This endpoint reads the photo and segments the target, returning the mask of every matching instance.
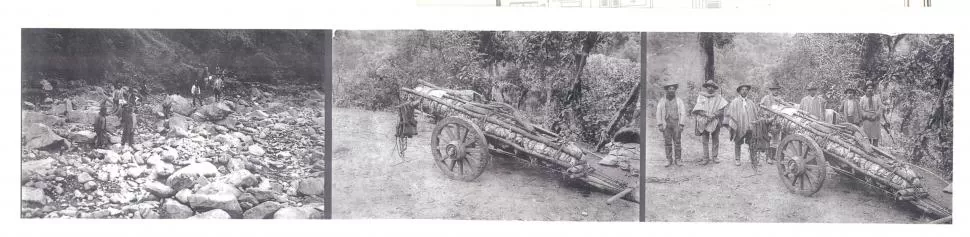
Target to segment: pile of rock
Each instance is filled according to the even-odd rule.
[[[277,218],[322,218],[324,181],[320,176],[322,154],[311,150],[322,135],[322,129],[305,127],[314,121],[309,109],[295,109],[274,101],[270,105],[222,103],[211,104],[196,110],[183,97],[165,96],[147,100],[173,104],[174,116],[164,121],[158,121],[154,131],[140,132],[133,147],[112,146],[108,149],[80,149],[70,144],[89,144],[94,136],[88,121],[95,102],[88,101],[87,106],[59,106],[43,113],[25,110],[25,140],[29,145],[23,146],[22,181],[22,216],[54,218]],[[156,104],[145,104],[147,108],[161,107]]]

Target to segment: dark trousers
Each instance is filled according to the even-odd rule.
[[[198,106],[203,104],[201,100],[201,95],[193,95],[193,106]]]
[[[717,159],[719,148],[719,133],[720,129],[718,128],[711,132],[705,131],[701,133],[702,142],[704,150],[704,159]]]
[[[664,128],[664,139],[665,151],[666,157],[668,161],[681,160],[682,149],[681,142],[681,134],[682,130],[680,126],[677,122],[668,122]]]
[[[754,146],[753,148],[752,143],[752,131],[747,131],[743,134],[735,134],[734,140],[735,144],[735,159],[740,162],[741,158],[741,150],[742,144],[747,144],[749,153],[749,159],[753,165],[758,165],[758,160],[756,159]]]

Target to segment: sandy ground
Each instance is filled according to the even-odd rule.
[[[406,152],[406,163],[395,152],[393,130],[398,117],[394,113],[338,108],[333,109],[333,137],[333,217],[340,219],[371,218],[390,219],[457,219],[565,221],[637,221],[638,207],[636,203],[618,201],[612,205],[606,205],[607,194],[594,192],[588,197],[583,197],[578,189],[561,181],[558,175],[538,168],[529,168],[517,162],[494,156],[491,164],[481,176],[472,182],[465,182],[450,179],[434,167],[429,145],[432,125],[419,116],[419,134],[411,140]]]
[[[763,166],[755,171],[749,162],[743,162],[741,166],[734,166],[734,143],[728,143],[728,132],[721,132],[720,163],[701,166],[699,162],[703,155],[703,147],[699,137],[693,135],[693,126],[688,125],[683,135],[683,159],[687,162],[681,167],[664,168],[666,161],[663,148],[663,138],[659,131],[651,127],[647,129],[646,178],[646,221],[696,222],[811,222],[832,223],[922,223],[931,221],[906,203],[897,203],[883,193],[855,180],[830,171],[821,190],[810,198],[791,193],[780,183],[776,166]],[[940,192],[943,187],[930,187],[931,192]],[[742,148],[742,157],[747,157],[747,146]],[[648,124],[655,124],[652,119],[648,119]],[[650,182],[651,178],[659,179]]]

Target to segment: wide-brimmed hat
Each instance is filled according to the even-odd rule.
[[[701,85],[704,87],[713,87],[715,89],[719,89],[719,86],[712,80],[708,80],[703,84]]]
[[[750,90],[752,87],[751,85],[743,84],[739,86],[736,89],[737,92],[740,92],[741,88],[746,87]]]
[[[669,87],[674,87],[674,89],[678,89],[679,88],[679,84],[675,82],[667,82],[663,84],[662,83],[662,88],[666,90]]]
[[[862,88],[863,90],[867,90],[868,88],[873,87],[874,89],[877,88],[877,84],[873,82],[868,82],[864,84]]]
[[[772,80],[768,83],[767,88],[770,89],[780,89],[782,88],[780,84],[777,80]]]
[[[847,94],[851,92],[852,93],[857,93],[855,94],[859,93],[859,90],[858,90],[854,88],[846,88],[843,92]]]

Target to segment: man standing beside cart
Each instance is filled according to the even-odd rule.
[[[769,94],[765,95],[759,102],[760,105],[770,109],[774,106],[786,104],[782,96],[781,97],[781,92],[782,88],[780,84],[777,80],[772,80],[767,86],[769,90]],[[766,163],[771,165],[775,154],[774,149],[780,141],[781,138],[776,134],[768,134],[770,136],[769,145],[767,146]],[[766,111],[761,116],[766,117],[771,113]]]
[[[735,166],[741,166],[741,148],[742,144],[748,144],[749,158],[753,166],[758,166],[752,141],[753,125],[758,118],[758,109],[756,104],[748,97],[751,86],[744,84],[737,87],[736,90],[739,95],[732,100],[727,109],[724,119],[724,124],[730,128],[731,138],[735,144]]]
[[[870,139],[872,145],[877,147],[881,136],[881,128],[883,107],[880,95],[875,94],[876,84],[870,82],[864,86],[865,94],[860,101],[860,108],[862,116],[862,128],[867,137]]]
[[[821,97],[816,83],[809,83],[807,90],[809,94],[801,99],[799,106],[799,110],[800,109],[806,112],[810,115],[820,120],[825,118],[824,107],[824,101]]]
[[[721,162],[717,159],[719,144],[719,133],[724,110],[727,106],[727,101],[716,91],[720,88],[715,84],[713,80],[709,80],[702,85],[708,91],[701,91],[698,96],[694,106],[691,112],[695,119],[695,135],[701,137],[704,150],[704,156],[701,165],[706,165],[710,162],[717,163]]]
[[[684,102],[675,95],[678,88],[678,83],[669,82],[664,84],[663,88],[666,94],[665,98],[659,100],[656,112],[656,118],[658,122],[658,127],[664,138],[665,152],[668,163],[664,167],[669,167],[672,165],[682,166],[681,161],[682,148],[681,143],[681,134],[684,127],[687,115]]]
[[[860,106],[859,95],[858,90],[852,88],[848,88],[844,90],[845,98],[841,103],[839,111],[842,115],[844,122],[859,126],[862,120],[862,115],[860,110]]]

